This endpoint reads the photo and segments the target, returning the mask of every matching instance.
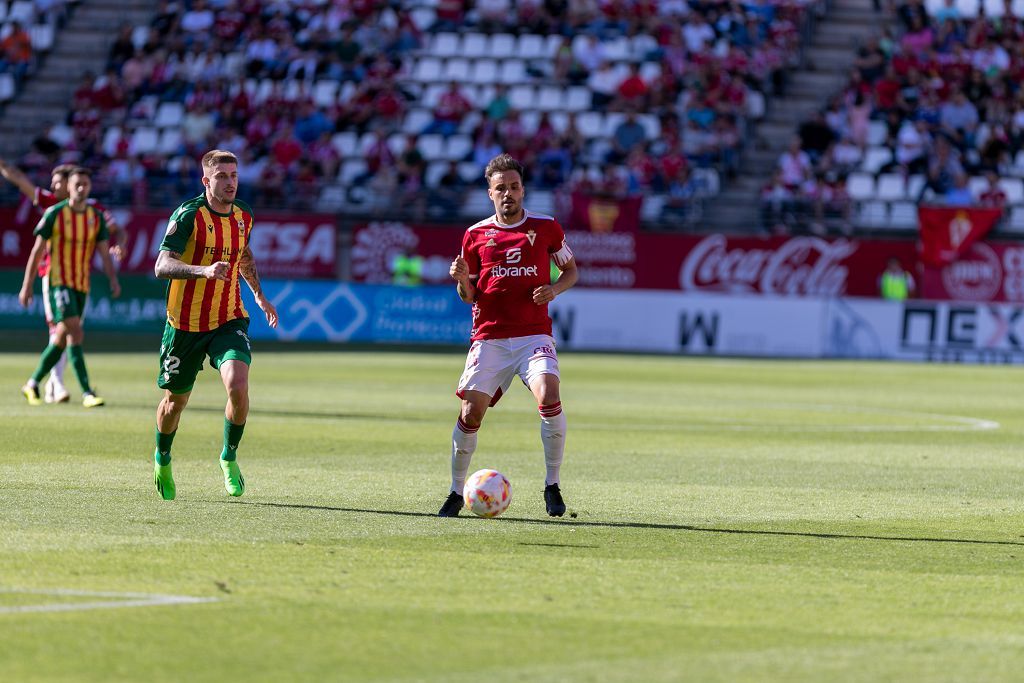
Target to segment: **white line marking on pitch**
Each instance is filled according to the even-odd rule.
[[[819,424],[795,424],[750,421],[743,423],[732,422],[727,418],[717,419],[704,417],[692,423],[683,422],[671,427],[632,424],[629,428],[644,431],[735,431],[739,432],[754,431],[796,432],[957,432],[1000,430],[1001,424],[996,421],[966,416],[903,410],[896,410],[826,404],[779,403],[767,404],[739,401],[732,404],[776,409],[793,409],[822,412],[872,414],[943,420],[954,424],[909,425]],[[617,425],[587,425],[587,429],[622,429]]]
[[[0,606],[0,614],[17,613],[59,612],[132,607],[141,607],[207,603],[218,601],[218,598],[205,598],[186,596],[159,594],[115,592],[96,592],[60,589],[34,589],[4,588],[0,587],[0,594],[37,595],[41,596],[64,597],[112,598],[113,599],[87,602],[34,604],[13,606]]]

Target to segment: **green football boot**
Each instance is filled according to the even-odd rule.
[[[224,483],[226,492],[231,496],[237,497],[243,495],[245,488],[245,480],[236,461],[230,461],[220,460],[220,464],[224,474]]]
[[[172,474],[172,468],[170,464],[162,465],[155,462],[153,478],[156,487],[161,496],[165,500],[174,500],[176,495],[176,489]]]

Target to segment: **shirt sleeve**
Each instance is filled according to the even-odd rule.
[[[474,280],[479,276],[480,270],[480,258],[479,253],[475,248],[475,241],[472,237],[472,231],[467,231],[463,237],[461,254],[466,261],[469,269],[470,278]]]
[[[103,212],[97,210],[95,211],[99,224],[99,228],[96,239],[97,242],[109,240],[109,230],[105,216]]]
[[[37,224],[33,231],[34,235],[42,237],[47,240],[52,236],[53,226],[57,212],[51,208],[46,210],[42,217]]]
[[[160,251],[167,251],[181,254],[185,252],[189,238],[194,228],[193,213],[180,213],[176,210],[169,220],[164,237],[160,246]]]
[[[561,226],[557,222],[553,222],[553,230],[552,241],[549,247],[549,251],[556,265],[560,268],[564,267],[574,256],[572,251],[568,244]]]

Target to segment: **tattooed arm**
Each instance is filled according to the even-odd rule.
[[[170,251],[160,251],[155,264],[154,271],[157,278],[166,279],[214,279],[227,281],[229,279],[230,265],[226,262],[222,261],[206,266],[185,264],[181,259],[182,253]]]
[[[263,292],[255,261],[251,248],[247,245],[239,260],[239,272],[253,293],[256,303],[266,316],[268,324],[273,328],[277,326],[278,316],[275,306],[266,298]]]

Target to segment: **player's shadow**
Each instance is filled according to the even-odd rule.
[[[631,522],[582,521],[575,519],[537,519],[510,517],[501,517],[494,522],[514,522],[541,525],[564,525],[605,528],[628,528],[743,535],[795,537],[835,540],[855,540],[983,545],[1010,546],[1024,546],[1022,541],[903,536],[885,536],[862,534],[850,534],[725,528],[719,527],[703,527],[692,525]],[[222,500],[217,502],[225,504],[247,505],[276,508],[299,509],[396,516],[435,518],[436,514],[425,512],[401,511],[338,507],[318,505],[234,500],[230,501]],[[469,520],[471,516],[455,518]]]
[[[258,415],[274,417],[334,420],[369,420],[415,422],[436,422],[436,418],[428,416],[418,418],[405,415],[360,413],[328,412],[274,409],[251,410],[250,415]],[[189,405],[187,410],[191,413],[197,412],[222,414],[224,410],[224,405],[216,406]],[[136,404],[126,404],[130,407],[149,409],[153,407],[148,404],[134,403]]]

